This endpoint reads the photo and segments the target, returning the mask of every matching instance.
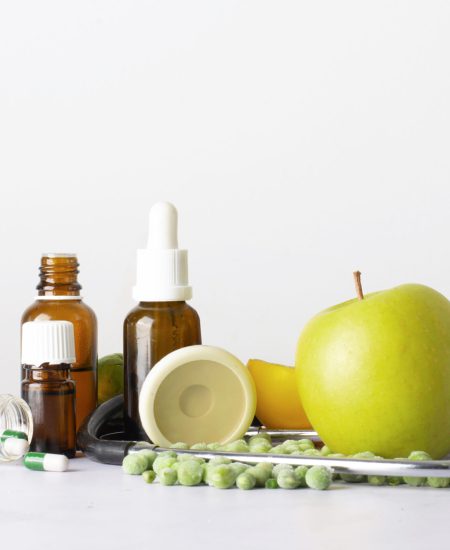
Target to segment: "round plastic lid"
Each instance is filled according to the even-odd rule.
[[[188,444],[218,442],[222,444],[238,439],[244,435],[253,420],[256,407],[256,394],[253,380],[246,367],[234,356],[225,350],[210,346],[196,345],[179,349],[164,357],[151,369],[144,382],[139,399],[139,410],[142,426],[152,442],[160,446],[166,446],[178,442],[184,442]]]

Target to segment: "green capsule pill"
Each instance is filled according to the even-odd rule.
[[[28,440],[28,438],[27,434],[21,431],[16,431],[14,430],[8,429],[3,431],[2,435],[0,437],[0,442],[4,442],[9,438],[13,438],[17,439]]]
[[[24,457],[24,464],[28,469],[38,471],[43,471],[62,472],[67,470],[69,465],[69,459],[65,455],[57,454],[33,452],[28,452]]]

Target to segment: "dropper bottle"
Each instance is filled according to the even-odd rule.
[[[124,384],[124,419],[127,436],[133,439],[148,439],[140,423],[138,405],[140,390],[149,371],[159,360],[174,350],[191,345],[201,344],[200,320],[196,311],[185,302],[192,297],[192,290],[188,281],[188,252],[178,248],[177,227],[177,211],[171,203],[159,202],[152,207],[149,218],[149,235],[147,248],[138,250],[137,255],[137,281],[133,291],[133,298],[140,303],[127,315],[124,324],[124,361],[125,365]]]

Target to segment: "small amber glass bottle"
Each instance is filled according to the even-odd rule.
[[[73,324],[66,321],[43,321],[25,323],[22,328],[22,366],[26,375],[21,384],[22,398],[29,404],[33,419],[33,437],[30,447],[32,451],[63,454],[70,458],[75,457],[76,447],[75,406],[75,384],[70,375],[71,364],[75,359]]]
[[[84,303],[80,294],[81,286],[77,279],[79,263],[75,254],[43,254],[40,269],[40,281],[37,287],[38,293],[36,300],[24,313],[22,317],[22,324],[31,321],[54,320],[68,320],[74,325],[76,360],[72,366],[72,376],[77,388],[76,411],[76,424],[78,428],[86,416],[95,409],[97,401],[97,324],[96,317],[92,309]]]
[[[124,419],[127,436],[131,439],[148,439],[141,425],[138,411],[139,395],[143,383],[150,369],[167,354],[180,348],[201,343],[200,319],[196,311],[185,302],[192,297],[192,290],[188,282],[187,250],[178,249],[177,228],[177,211],[171,203],[159,202],[151,208],[149,220],[149,238],[147,248],[138,250],[137,263],[137,282],[132,295],[140,303],[127,316],[124,323],[124,363],[125,367],[124,390]]]

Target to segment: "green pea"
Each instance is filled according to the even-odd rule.
[[[427,452],[423,451],[412,451],[408,457],[408,460],[419,461],[428,461],[432,460],[432,458]]]
[[[185,450],[189,449],[189,445],[187,443],[181,442],[176,442],[169,447],[172,449],[180,449]]]
[[[249,445],[249,449],[251,453],[255,453],[260,454],[268,453],[270,452],[272,448],[271,443],[264,439],[259,439],[257,442]]]
[[[300,483],[293,471],[287,470],[288,469],[283,469],[279,471],[276,479],[279,486],[283,489],[295,489],[299,487]]]
[[[251,474],[256,480],[256,485],[259,487],[264,487],[266,482],[272,475],[272,469],[269,470],[268,468],[257,465],[249,468],[246,472]]]
[[[123,470],[126,474],[135,475],[141,475],[144,471],[148,469],[148,462],[146,457],[137,453],[131,454],[126,456],[123,460],[122,465]]]
[[[250,436],[249,442],[250,446],[253,442],[258,441],[261,439],[264,439],[270,443],[271,443],[271,436],[268,434],[264,432],[260,432],[251,437]]]
[[[227,489],[233,486],[236,480],[235,474],[229,465],[224,464],[220,464],[212,467],[209,472],[208,476],[208,480],[209,484],[216,488],[223,489]]]
[[[178,480],[181,485],[188,486],[194,486],[200,484],[202,480],[203,473],[203,469],[201,464],[196,461],[185,461],[179,464],[178,469],[177,467]]]
[[[274,475],[273,476],[277,477],[279,472],[284,469],[286,469],[292,471],[293,471],[293,466],[289,464],[282,463],[274,465],[272,473]]]
[[[213,451],[218,450],[221,446],[221,444],[217,442],[215,442],[207,444],[207,450],[209,450]]]
[[[323,456],[328,456],[332,453],[330,449],[327,445],[324,445],[320,450],[320,454]]]
[[[351,474],[339,474],[342,480],[348,483],[361,483],[367,481],[367,476],[363,475]],[[370,460],[376,458],[374,453],[370,451],[363,451],[350,456],[347,458],[354,458],[358,460]]]
[[[146,458],[147,462],[147,469],[151,469],[154,461],[156,459],[157,455],[155,451],[147,449],[144,449],[135,454],[137,454]]]
[[[249,447],[245,440],[241,439],[229,443],[223,446],[222,449],[227,452],[245,453],[249,451]]]
[[[405,483],[404,479],[402,477],[398,476],[388,476],[387,479],[387,484],[391,486],[397,486]]]
[[[201,442],[195,444],[190,447],[191,450],[200,450],[198,451],[208,450],[208,446],[205,442]]]
[[[204,459],[191,454],[185,453],[187,454],[181,454],[181,453],[177,455],[177,458],[178,462],[193,461],[197,462],[200,464],[206,463]]]
[[[423,477],[404,476],[404,480],[408,485],[416,487],[425,485],[427,482],[427,478]],[[432,460],[432,457],[427,453],[423,451],[412,451],[408,457],[408,460],[421,461],[425,461]]]
[[[233,471],[236,477],[236,478],[242,473],[246,471],[246,470],[250,468],[250,465],[238,462],[230,463],[230,467]]]
[[[153,469],[158,476],[159,476],[160,471],[164,468],[170,468],[177,462],[177,458],[175,458],[171,456],[163,456],[159,455],[155,460],[153,464]]]
[[[232,461],[228,458],[220,456],[218,456],[211,459],[210,458],[209,465],[210,465],[229,464],[231,464]]]
[[[314,442],[312,440],[308,439],[299,439],[298,442],[299,446],[310,448],[312,449],[315,448]]]
[[[367,477],[367,479],[369,484],[375,486],[380,486],[385,485],[387,480],[385,476],[375,475],[371,475]]]
[[[284,446],[282,445],[283,444],[272,447],[272,448],[270,452],[272,454],[288,454]]]
[[[279,486],[277,480],[274,478],[269,478],[265,483],[265,488],[270,489],[274,489],[279,488]]]
[[[450,486],[450,478],[429,477],[427,479],[427,483],[430,487],[437,488],[446,488]]]
[[[273,470],[273,466],[272,463],[266,462],[261,462],[259,463],[258,463],[254,466],[256,467],[263,470],[271,475],[272,475]]]
[[[298,441],[294,440],[286,440],[282,445],[287,454],[292,454],[290,453],[296,452],[300,450],[305,447]]]
[[[299,482],[299,486],[301,487],[305,487],[307,486],[306,479],[306,474],[308,470],[307,466],[300,465],[294,469],[294,474]]]
[[[240,489],[245,490],[249,490],[254,488],[256,484],[256,481],[253,475],[252,475],[247,471],[242,473],[236,478],[236,486]]]
[[[142,476],[145,482],[149,484],[153,483],[153,482],[155,479],[156,475],[154,471],[152,470],[147,470],[142,473]]]
[[[161,485],[170,486],[171,486],[175,484],[177,480],[177,471],[174,469],[170,467],[165,467],[161,469],[160,468],[158,475],[158,480]]]
[[[303,456],[321,456],[321,454],[319,450],[314,448],[308,448],[303,452]]]
[[[177,453],[173,450],[167,450],[158,453],[158,456],[163,457],[168,457],[177,458]]]
[[[360,459],[364,460],[364,459],[368,460],[375,459],[376,457],[374,453],[370,451],[363,451],[365,452],[360,452],[350,456],[352,457],[350,458]]]
[[[364,475],[350,474],[346,474],[342,473],[341,475],[340,473],[340,478],[344,481],[348,483],[361,483],[366,481],[366,476]]]
[[[306,473],[305,480],[308,487],[318,490],[324,490],[328,489],[331,483],[332,479],[332,473],[331,469],[323,466],[312,466]]]

